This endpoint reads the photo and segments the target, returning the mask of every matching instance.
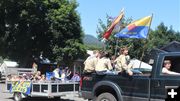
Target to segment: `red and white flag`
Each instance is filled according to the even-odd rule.
[[[122,9],[118,17],[113,21],[111,25],[108,29],[103,35],[103,40],[108,40],[108,39],[110,36],[112,32],[115,27],[122,19],[124,15],[124,9]]]

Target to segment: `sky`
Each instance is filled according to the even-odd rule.
[[[97,30],[98,20],[99,19],[103,20],[103,21],[106,25],[106,15],[112,16],[113,17],[117,17],[119,14],[122,8],[124,8],[126,18],[131,18],[134,20],[136,20],[153,14],[153,19],[151,24],[151,28],[154,29],[162,22],[164,22],[165,25],[169,27],[172,26],[175,31],[179,31],[180,33],[180,0],[77,0],[77,1],[79,4],[77,10],[80,15],[81,19],[81,25],[85,34],[89,34],[94,36],[97,37],[96,30]]]

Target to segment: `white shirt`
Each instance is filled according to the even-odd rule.
[[[53,72],[54,74],[55,79],[56,78],[60,78],[59,72],[56,68]]]

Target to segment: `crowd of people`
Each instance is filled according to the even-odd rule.
[[[56,68],[53,72],[54,76],[53,74],[54,79],[60,80],[63,81],[71,80],[74,81],[80,81],[80,77],[78,72],[74,72],[73,74],[67,66],[65,69]],[[71,75],[74,74],[73,76]]]
[[[114,56],[110,56],[110,54],[108,52],[95,50],[94,52],[93,50],[93,55],[91,55],[86,59],[84,63],[85,67],[84,69],[84,73],[91,73],[95,72],[99,74],[115,74],[113,73],[118,74],[124,72],[128,74],[129,75],[133,75],[133,74],[132,70],[131,72],[132,64],[130,61],[130,56],[128,54],[128,48],[126,47],[122,47],[120,50],[120,55],[118,57]]]
[[[41,71],[37,71],[37,70],[36,66],[37,67],[34,63],[33,66],[32,66],[34,70],[35,71],[31,72],[24,73],[21,75],[11,75],[11,74],[7,76],[7,81],[80,81],[80,77],[78,72],[72,73],[68,67],[64,68],[58,68],[60,67],[55,68],[52,72],[47,72],[44,74],[41,73]]]
[[[22,75],[18,75],[14,74],[14,75],[11,74],[7,76],[7,81],[24,81],[37,80],[41,81],[45,80],[45,76],[43,73],[42,76],[40,71],[38,71],[35,73],[31,72],[27,73],[23,73]]]

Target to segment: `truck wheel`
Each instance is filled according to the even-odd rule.
[[[15,92],[13,96],[15,101],[22,101],[22,96],[20,92]]]
[[[117,101],[117,99],[110,93],[104,93],[100,94],[97,98],[96,101]]]

